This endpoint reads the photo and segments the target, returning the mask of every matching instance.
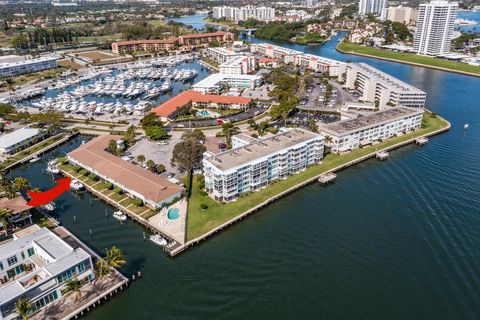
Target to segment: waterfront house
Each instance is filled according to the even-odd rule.
[[[232,201],[245,192],[252,191],[265,187],[274,180],[286,178],[289,174],[294,174],[304,170],[309,166],[320,162],[323,158],[323,136],[300,128],[294,129],[287,129],[280,133],[264,138],[258,139],[248,135],[242,134],[232,137],[232,149],[216,154],[205,152],[203,161],[205,184],[205,189],[211,197],[218,201]]]
[[[98,176],[102,180],[122,189],[124,193],[133,198],[141,199],[145,205],[154,208],[158,208],[183,196],[184,189],[153,173],[118,157],[107,151],[110,140],[116,141],[121,139],[121,136],[109,135],[103,135],[93,139],[67,154],[68,161],[72,164],[82,167]]]
[[[0,319],[19,319],[15,307],[16,301],[21,298],[25,298],[29,300],[32,306],[29,316],[38,312],[63,296],[65,292],[65,285],[67,281],[75,277],[81,284],[87,283],[95,279],[91,255],[81,248],[74,248],[50,230],[34,225],[13,235],[14,239],[0,246]]]
[[[8,235],[10,229],[13,229],[26,226],[27,225],[32,224],[32,220],[30,212],[31,207],[27,205],[26,200],[21,196],[11,199],[5,197],[0,199],[0,210],[5,210],[6,215],[4,217],[4,221],[0,221],[0,228],[3,228],[4,235]]]

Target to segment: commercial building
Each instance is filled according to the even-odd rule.
[[[336,77],[345,71],[345,63],[315,55],[310,54],[306,54],[300,51],[265,43],[251,44],[251,51],[269,58],[273,58],[278,59],[287,64],[291,64],[304,67],[316,72],[325,72],[329,74],[329,76]]]
[[[16,311],[15,304],[18,299],[23,298],[29,299],[32,309],[29,316],[33,315],[53,302],[62,298],[66,282],[74,277],[83,284],[91,281],[95,278],[91,256],[81,248],[73,248],[54,233],[45,228],[40,228],[35,225],[14,235],[13,240],[0,246],[0,278],[4,280],[0,286],[0,319],[18,319],[19,316]]]
[[[253,191],[266,186],[274,180],[286,178],[288,175],[297,173],[316,163],[320,162],[323,158],[323,137],[315,133],[298,128],[287,130],[269,137],[259,139],[243,134],[232,137],[233,149],[216,154],[205,152],[203,161],[205,182],[205,189],[211,197],[218,201],[232,201],[245,192]]]
[[[244,110],[250,107],[252,100],[251,98],[234,96],[208,95],[195,91],[184,91],[151,111],[153,111],[164,120],[174,119],[181,110],[185,108],[199,108],[228,109],[235,109]]]
[[[135,198],[140,199],[147,205],[153,208],[158,208],[178,198],[182,197],[184,189],[153,173],[129,162],[123,160],[107,151],[110,140],[119,140],[123,137],[112,135],[103,135],[93,139],[67,154],[68,161],[73,164],[84,168],[90,172],[95,174],[101,179],[112,184],[116,187],[121,188],[125,194]]]
[[[0,153],[5,154],[11,154],[29,146],[37,139],[43,138],[43,133],[39,129],[24,127],[10,133],[0,136]]]
[[[0,58],[0,77],[9,77],[51,69],[56,68],[57,64],[58,57],[53,56],[33,58],[29,57],[9,56]]]
[[[402,107],[389,108],[391,109],[376,112],[366,115],[360,115],[356,118],[328,124],[320,124],[319,129],[320,133],[326,137],[325,144],[330,147],[332,152],[339,153],[347,152],[360,147],[377,142],[421,128],[422,122],[423,109]]]
[[[394,106],[401,106],[421,108],[425,107],[426,97],[426,93],[406,83],[364,63],[348,63],[346,67],[346,77],[344,87],[353,90],[357,90],[360,94],[359,99],[364,102],[373,102],[381,109]]]
[[[223,43],[233,41],[234,37],[233,33],[221,31],[216,31],[218,32],[185,35],[161,40],[140,40],[120,41],[112,43],[112,52],[119,54],[134,51],[159,51],[188,50],[194,47],[205,46],[213,42]]]
[[[379,15],[383,12],[382,11],[386,6],[386,0],[360,0],[359,3],[359,9],[358,13],[361,15],[375,14]]]
[[[385,9],[383,15],[383,20],[389,20],[393,22],[403,23],[408,24],[414,24],[417,22],[418,12],[416,9],[409,7],[398,6],[396,7],[390,7]]]
[[[432,1],[427,4],[420,4],[419,13],[417,23],[417,29],[414,36],[413,49],[417,54],[430,55],[440,55],[450,51],[453,30],[458,8],[458,4],[454,2],[442,1]]]
[[[220,7],[215,7],[212,9],[213,13],[213,17],[216,19],[227,19],[237,21],[243,21],[247,20],[251,18],[258,20],[265,21],[269,21],[275,19],[275,9],[270,7],[258,6],[260,7],[251,6],[247,6],[239,8],[226,6],[222,6]]]
[[[262,77],[257,75],[235,74],[229,74],[217,73],[209,76],[195,84],[192,86],[192,90],[206,94],[219,94],[222,90],[230,88],[245,89],[252,89],[258,87],[261,83]]]
[[[255,58],[251,55],[243,55],[245,56],[240,56],[233,59],[228,60],[219,65],[219,69],[220,73],[230,75],[234,75],[249,74],[255,70]]]

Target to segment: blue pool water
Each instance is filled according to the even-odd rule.
[[[177,219],[179,216],[179,208],[171,208],[173,209],[169,209],[168,214],[167,212],[168,219],[173,220]]]

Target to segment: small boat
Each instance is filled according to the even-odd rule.
[[[57,160],[56,159],[52,159],[54,160],[50,160],[48,163],[48,166],[51,167],[52,167],[57,164]]]
[[[36,156],[29,160],[30,163],[32,163],[36,162],[40,160],[40,157]]]
[[[467,123],[465,124],[464,125],[464,129],[468,129],[469,128],[469,124]]]
[[[82,190],[84,187],[84,185],[80,182],[79,181],[74,179],[70,183],[70,188],[74,190]]]
[[[46,170],[47,172],[55,174],[59,174],[60,170],[57,168],[53,166],[47,166]]]
[[[154,234],[156,235],[151,235],[149,238],[151,241],[160,246],[164,246],[168,243],[166,239],[165,239],[161,236],[158,234]]]
[[[46,204],[40,207],[43,209],[50,212],[55,210],[56,206],[54,202],[49,202],[51,203]]]
[[[116,219],[120,221],[126,221],[127,219],[127,218],[126,214],[121,211],[116,211],[113,213],[113,217]]]

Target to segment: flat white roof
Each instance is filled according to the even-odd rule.
[[[38,58],[29,59],[18,61],[10,62],[0,63],[0,69],[8,68],[18,66],[26,65],[44,62],[54,61],[58,60],[58,57],[40,57]]]
[[[220,82],[224,81],[239,80],[244,80],[251,81],[260,80],[262,76],[254,75],[247,75],[243,74],[239,75],[233,75],[220,73],[216,73],[209,76],[204,79],[193,85],[193,88],[198,87],[208,87],[206,88],[214,87],[220,85]]]
[[[35,136],[39,134],[39,129],[31,128],[24,127],[13,132],[0,136],[0,148],[4,148],[6,149],[19,143]]]

